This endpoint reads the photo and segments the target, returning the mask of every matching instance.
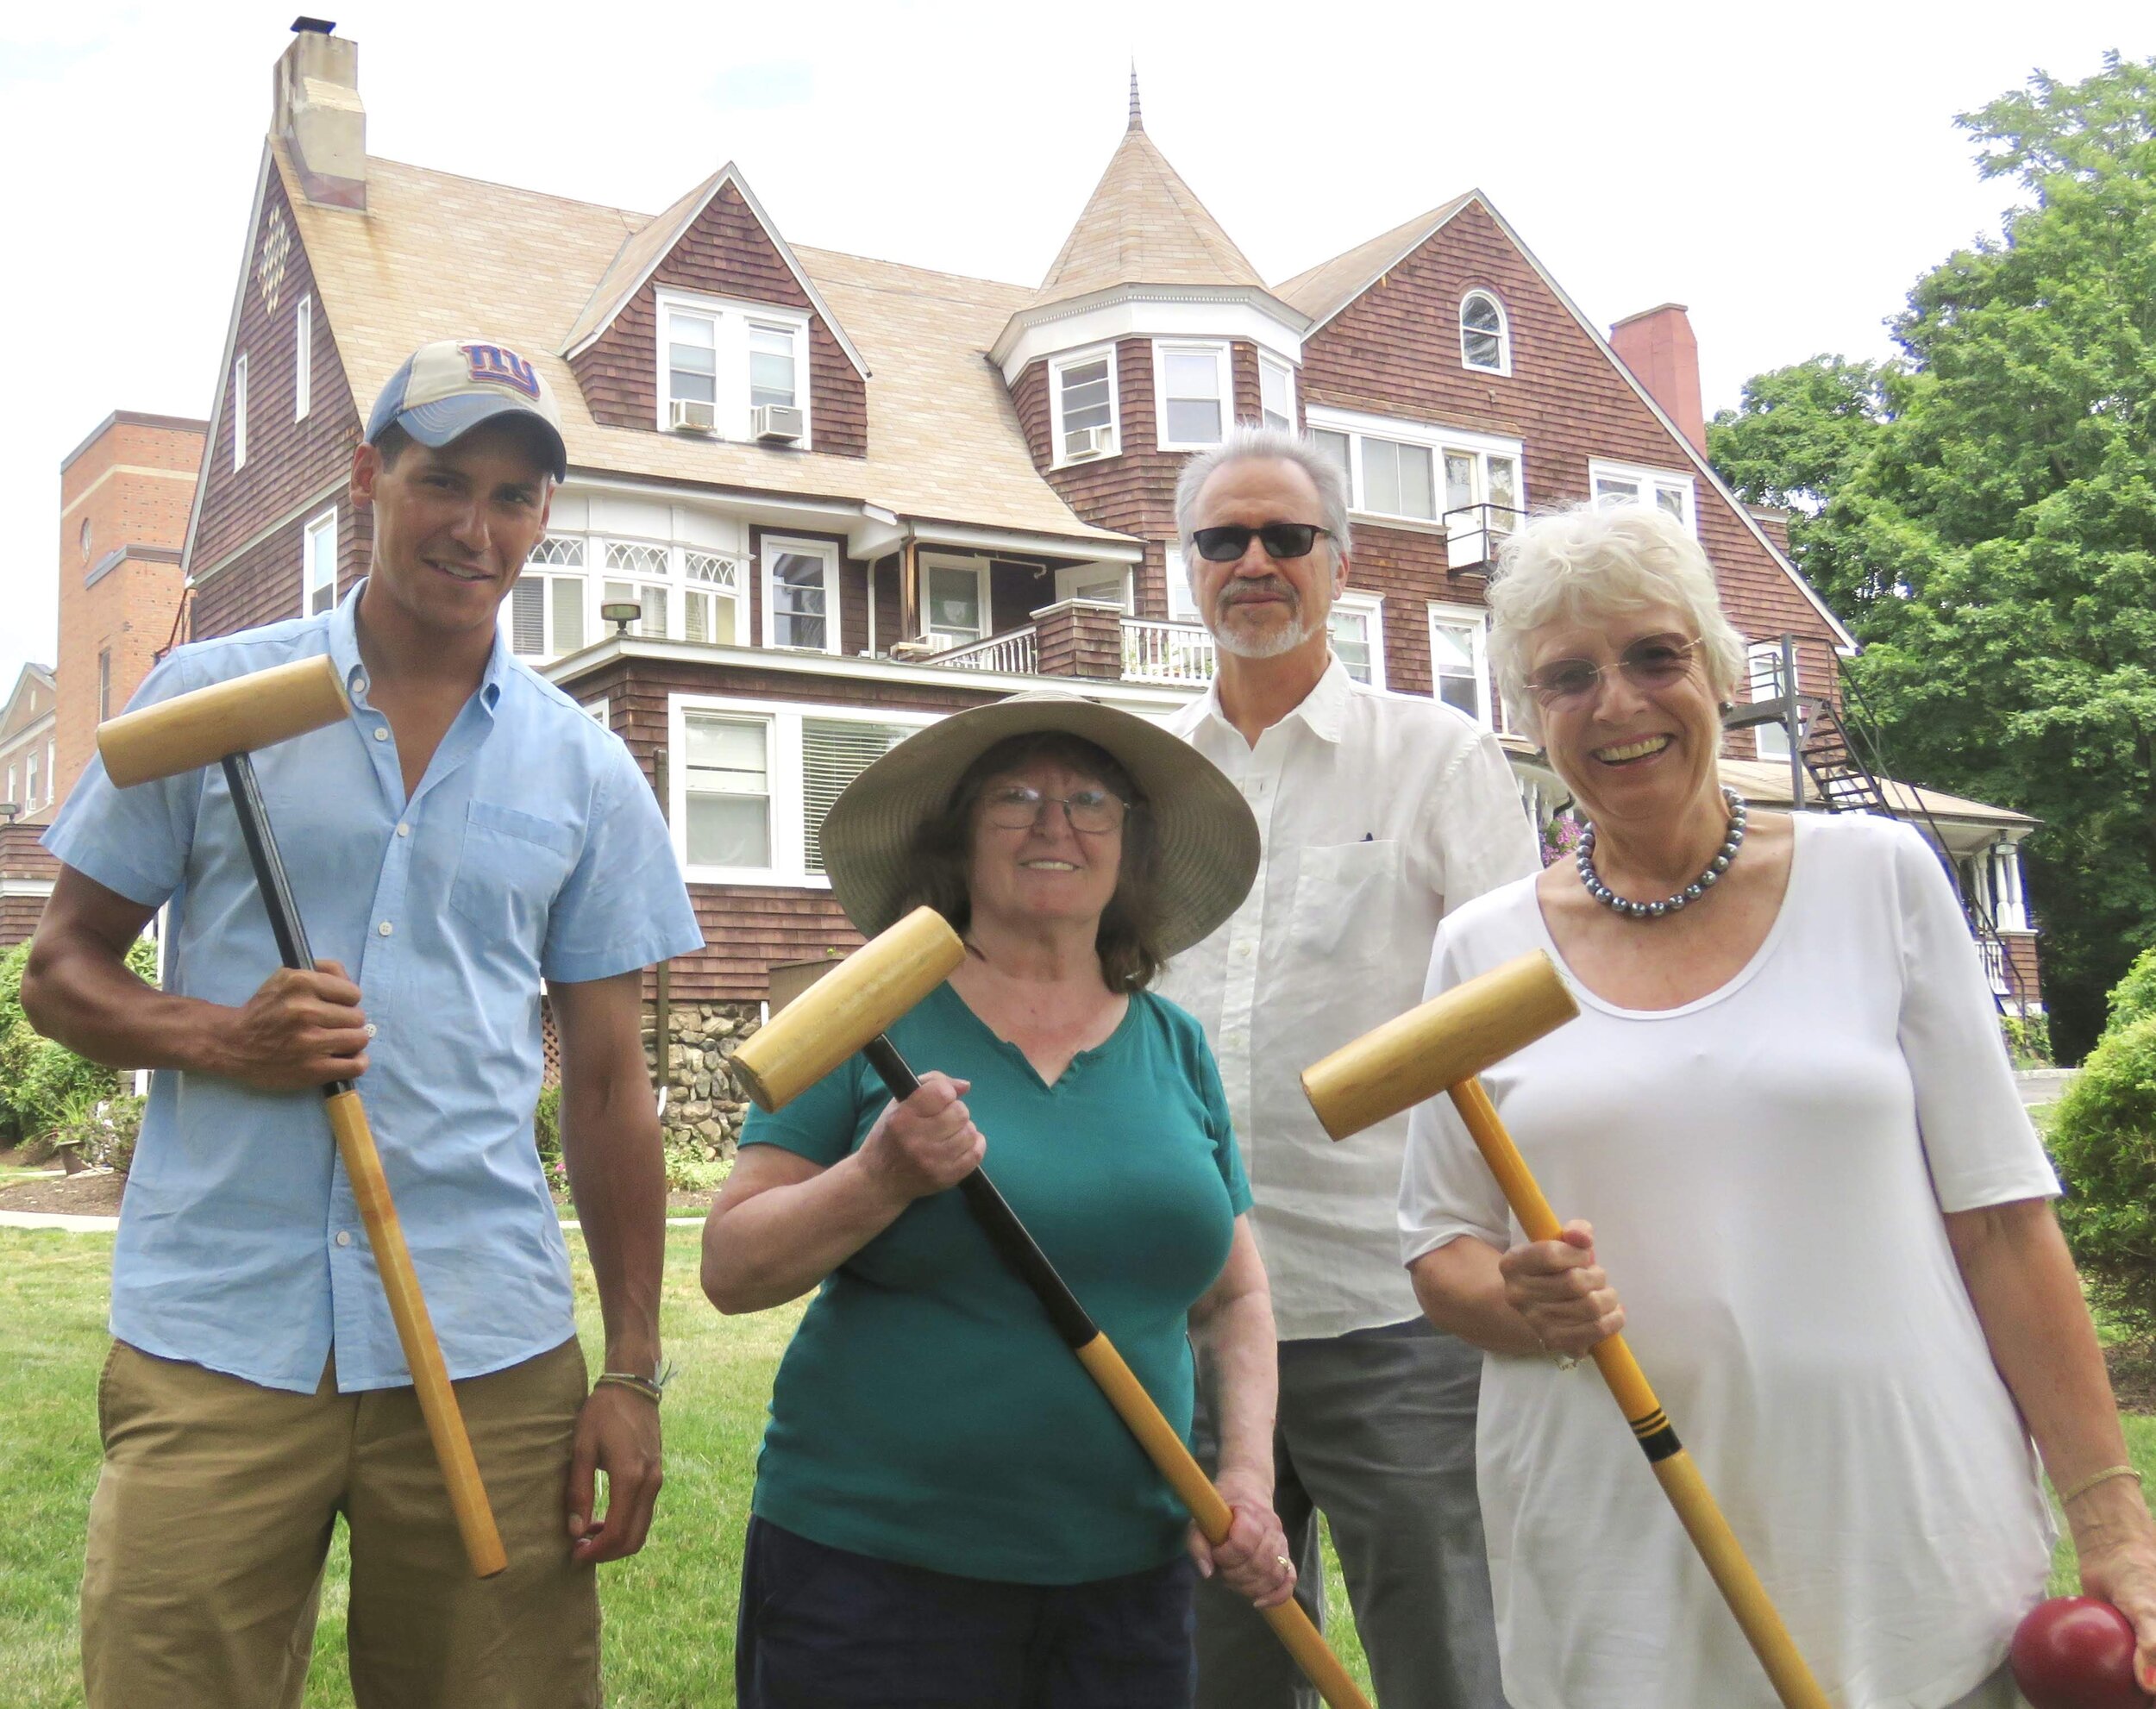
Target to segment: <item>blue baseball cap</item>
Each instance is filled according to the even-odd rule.
[[[454,340],[432,342],[415,352],[398,370],[378,397],[369,417],[365,437],[373,445],[392,424],[430,449],[446,446],[486,422],[512,413],[530,418],[542,429],[555,480],[566,479],[567,455],[558,409],[550,387],[529,360],[500,343]]]

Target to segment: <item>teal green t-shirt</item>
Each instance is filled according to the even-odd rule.
[[[778,1371],[753,1503],[758,1516],[828,1546],[970,1577],[1038,1584],[1072,1584],[1161,1566],[1181,1548],[1187,1514],[1026,1289],[999,1260],[955,1189],[917,1201],[825,1280],[811,1304]],[[946,984],[891,1029],[890,1037],[918,1074],[935,1070],[972,1083],[964,1100],[987,1142],[984,1168],[1100,1329],[1110,1337],[1175,1429],[1188,1436],[1194,1387],[1187,1313],[1219,1277],[1250,1194],[1213,1060],[1197,1022],[1174,1004],[1141,992],[1109,1040],[1076,1057],[1052,1088]],[[858,1148],[889,1098],[866,1061],[856,1055],[775,1115],[751,1112],[741,1142],[775,1144],[827,1167]]]

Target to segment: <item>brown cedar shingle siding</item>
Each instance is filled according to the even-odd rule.
[[[225,577],[242,573],[237,564],[219,569],[223,560],[273,517],[284,514],[334,483],[346,472],[361,426],[343,371],[334,334],[277,171],[266,177],[262,211],[246,258],[234,354],[248,356],[248,461],[235,474],[232,466],[232,376],[229,369],[218,378],[222,401],[203,477],[207,484],[189,565],[197,583],[195,634],[222,632],[205,626],[204,607],[262,612],[250,622],[298,614],[299,608],[299,556],[296,544],[277,588],[235,589],[209,598]],[[265,304],[256,268],[265,233],[273,216],[282,221],[292,240],[273,311]],[[302,296],[312,296],[310,412],[295,422],[294,307]],[[248,564],[260,574],[268,561],[256,548],[248,554]]]
[[[611,726],[622,737],[667,808],[669,792],[660,775],[660,751],[667,746],[668,701],[676,693],[721,695],[756,700],[870,706],[901,710],[952,711],[1000,698],[992,692],[951,686],[800,675],[784,669],[636,660],[632,669],[620,663],[562,685],[581,702],[607,698]],[[706,939],[705,949],[673,961],[672,992],[677,1001],[756,1000],[766,994],[766,969],[774,963],[819,955],[828,944],[850,945],[860,942],[827,890],[774,886],[693,886],[689,890]]]
[[[1163,620],[1167,615],[1164,542],[1173,539],[1173,494],[1184,455],[1156,450],[1153,356],[1150,339],[1131,337],[1115,346],[1119,435],[1118,455],[1051,470],[1050,414],[1046,361],[1031,364],[1018,380],[1014,401],[1035,464],[1082,521],[1144,539],[1144,560],[1136,570],[1135,611],[1140,617]]]
[[[1689,457],[1477,203],[1467,208],[1305,341],[1300,402],[1517,436],[1523,441],[1529,505],[1537,511],[1587,499],[1590,458],[1694,473]],[[1791,631],[1800,636],[1800,675],[1806,692],[1835,692],[1830,629],[1712,485],[1695,475],[1699,536],[1713,563],[1731,620],[1752,639]],[[1416,571],[1425,551],[1401,532],[1364,528],[1355,579],[1363,586],[1463,603],[1480,602]],[[1471,372],[1460,363],[1457,312],[1462,297],[1476,285],[1494,291],[1504,305],[1512,336],[1513,372],[1508,378]],[[1398,612],[1392,599],[1386,613],[1392,686],[1428,690],[1428,634],[1420,610]],[[1431,536],[1437,566],[1443,567],[1443,541]]]
[[[814,452],[862,458],[867,452],[866,385],[738,191],[725,185],[602,335],[570,363],[594,418],[612,426],[655,428],[658,398],[656,288],[662,286],[794,309],[810,314],[808,375],[812,441]],[[774,457],[801,454],[774,449]]]

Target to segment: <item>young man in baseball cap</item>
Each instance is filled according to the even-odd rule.
[[[111,1356],[99,1390],[104,1461],[90,1515],[82,1630],[89,1709],[285,1709],[301,1701],[323,1563],[340,1512],[351,1537],[350,1675],[360,1706],[586,1709],[599,1701],[595,1565],[642,1547],[660,1481],[658,1309],[665,1191],[657,1123],[640,1037],[642,967],[701,945],[653,793],[622,742],[509,654],[498,611],[544,527],[567,451],[551,392],[528,358],[496,341],[428,344],[392,378],[353,456],[352,502],[373,517],[370,572],[333,610],[179,648],[146,679],[136,706],[313,654],[333,659],[351,701],[348,718],[255,756],[317,969],[280,972],[235,818],[201,773],[117,790],[94,761],[46,839],[64,864],[33,949],[22,997],[39,1029],[100,1061],[154,1072],[114,1257]],[[504,1544],[507,1571],[480,1582],[466,1561],[352,1192],[329,1136],[317,1087],[357,1077]],[[605,1319],[605,1374],[590,1388],[574,1324],[567,1253],[531,1135],[540,1080],[542,976],[562,1042],[561,1141]],[[124,950],[171,898],[164,989],[128,973]],[[610,1481],[605,1514],[594,1512],[595,1472]]]

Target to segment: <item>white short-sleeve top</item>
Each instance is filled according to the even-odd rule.
[[[1910,827],[1854,814],[1798,817],[1789,887],[1776,922],[1748,966],[1714,993],[1668,1011],[1620,1010],[1571,983],[1582,1015],[1485,1074],[1491,1098],[1560,1218],[1586,1218],[1627,1315],[1626,1337],[1814,1673],[1841,1709],[1939,1709],[1973,1688],[2000,1664],[2017,1618],[2043,1593],[2053,1533],[2033,1454],[1952,1255],[1940,1212],[2056,1193],[2057,1181],[2018,1100],[1975,948],[1939,861]],[[1479,1405],[1478,1473],[1509,1701],[1517,1709],[1769,1709],[1777,1700],[1595,1372],[1533,1358],[1489,1355]],[[1523,1238],[1448,1100],[1422,1105],[1412,1121],[1400,1204],[1407,1259],[1466,1235],[1505,1247]],[[1534,948],[1556,954],[1529,879],[1493,892],[1447,918],[1435,940],[1432,994]]]

